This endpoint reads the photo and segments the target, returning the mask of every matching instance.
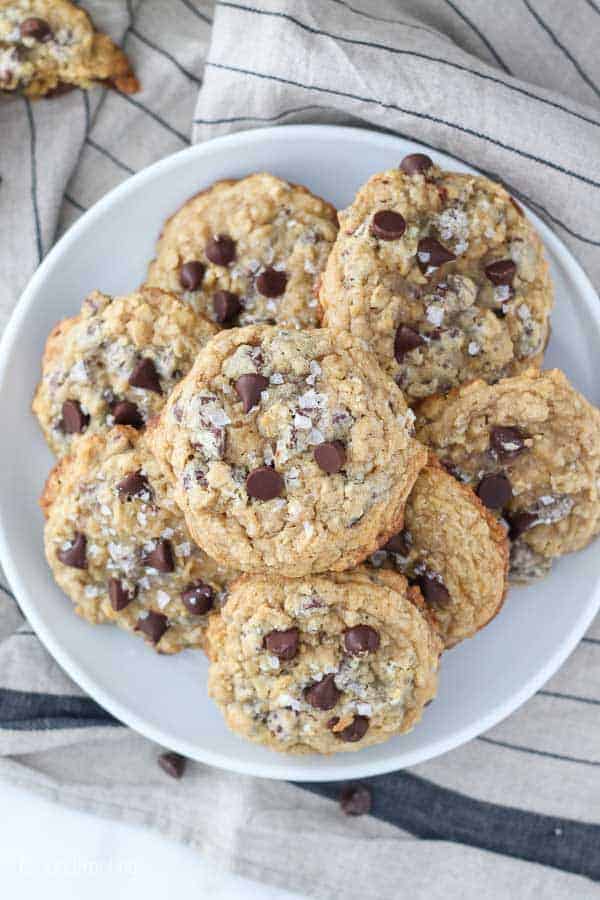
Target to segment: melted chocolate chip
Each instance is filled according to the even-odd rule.
[[[90,419],[89,415],[83,413],[80,403],[74,400],[66,400],[62,406],[62,428],[65,433],[72,434],[83,432],[89,423]]]
[[[161,769],[169,776],[177,780],[181,779],[184,773],[186,765],[186,759],[182,756],[174,752],[165,752],[158,757],[158,763]]]
[[[354,720],[345,728],[339,732],[337,732],[337,736],[344,742],[357,742],[363,738],[367,732],[369,727],[369,718],[362,716],[355,716]]]
[[[488,279],[496,286],[511,285],[516,273],[516,264],[510,259],[502,259],[491,263],[486,266],[484,271]]]
[[[434,238],[427,237],[420,240],[417,249],[417,262],[420,269],[423,274],[429,274],[431,269],[436,269],[442,265],[457,258],[454,254]]]
[[[357,785],[347,785],[341,791],[339,800],[342,811],[347,815],[355,816],[367,814],[371,811],[372,801],[371,792],[367,786],[361,784]]]
[[[144,565],[155,569],[160,572],[167,573],[173,572],[175,568],[174,557],[171,542],[168,540],[160,539],[157,543],[154,549],[145,555],[143,559]]]
[[[490,431],[490,447],[494,452],[499,461],[503,462],[507,462],[517,457],[525,448],[524,440],[526,436],[519,427],[509,426],[495,426]]]
[[[223,290],[215,292],[213,296],[213,308],[216,321],[220,324],[230,323],[239,313],[242,307],[239,298],[235,293]]]
[[[402,215],[396,212],[389,210],[381,210],[373,215],[370,231],[372,235],[379,239],[387,241],[399,239],[403,236],[406,228],[406,223]]]
[[[523,511],[513,514],[509,519],[509,536],[512,541],[516,540],[524,533],[534,526],[539,520],[538,516],[533,513]]]
[[[411,175],[424,173],[433,166],[433,162],[427,155],[419,153],[406,155],[400,163],[399,168],[406,174]]]
[[[346,460],[346,453],[344,445],[341,441],[334,441],[332,442],[324,442],[316,446],[313,451],[315,460],[320,468],[328,474],[337,474],[344,467]]]
[[[146,616],[139,618],[136,625],[135,630],[141,632],[150,639],[153,644],[157,644],[169,626],[167,616],[151,611]]]
[[[210,585],[200,580],[196,582],[188,585],[183,591],[181,595],[182,601],[187,610],[191,613],[197,615],[204,615],[213,607],[214,601],[214,591]]]
[[[69,547],[57,550],[57,557],[63,564],[74,568],[83,569],[87,568],[86,550],[87,540],[85,535],[77,531]]]
[[[328,674],[320,681],[315,683],[304,691],[304,696],[307,702],[315,708],[322,710],[329,710],[335,707],[341,695],[341,693],[335,685],[333,674]]]
[[[235,385],[236,392],[242,401],[242,405],[244,413],[248,413],[252,408],[260,403],[261,393],[269,386],[269,380],[264,376],[257,374],[244,374],[237,379]]]
[[[299,644],[299,629],[294,627],[289,629],[280,631],[274,630],[265,636],[264,641],[264,648],[281,660],[289,661],[297,655]]]
[[[116,425],[128,425],[138,430],[143,427],[144,421],[136,404],[128,401],[119,401],[112,407],[112,414]]]
[[[285,290],[288,278],[287,273],[270,267],[264,270],[256,279],[256,287],[260,294],[267,297],[274,298],[282,295]]]
[[[20,25],[19,30],[21,38],[30,38],[42,43],[50,41],[53,37],[53,33],[48,22],[43,19],[36,17],[31,17],[24,20]]]
[[[121,480],[117,485],[117,490],[120,496],[125,497],[131,497],[146,493],[150,494],[151,490],[146,476],[139,469],[138,471],[130,473]]]
[[[392,537],[383,547],[385,551],[398,554],[404,557],[409,555],[412,542],[412,539],[409,532],[405,529]]]
[[[226,266],[234,260],[236,255],[236,249],[235,242],[227,235],[221,234],[209,240],[206,245],[205,250],[206,255],[209,260],[216,265],[222,266]]]
[[[129,378],[129,384],[134,387],[154,392],[158,394],[162,394],[162,390],[159,377],[154,362],[148,358],[142,358],[138,362]]]
[[[503,473],[485,475],[477,487],[477,494],[484,505],[491,509],[499,509],[506,506],[510,501],[512,497],[512,488],[509,480]]]
[[[110,603],[113,610],[119,611],[127,607],[133,598],[133,594],[129,592],[120,580],[115,578],[110,578],[108,581],[108,591]]]
[[[416,579],[416,583],[419,587],[424,598],[427,603],[433,606],[445,607],[451,603],[450,594],[440,578],[429,572],[423,572],[418,575]]]
[[[402,364],[405,354],[418,347],[424,343],[424,339],[413,329],[405,325],[400,325],[396,331],[394,343],[394,355],[397,362]]]
[[[380,643],[380,637],[378,631],[370,626],[362,624],[348,629],[344,635],[344,642],[345,648],[350,654],[355,655],[365,653],[372,653],[378,650]]]
[[[196,291],[201,284],[205,273],[205,265],[199,261],[189,261],[180,266],[179,275],[180,282],[183,288],[188,291]]]
[[[268,466],[264,466],[251,471],[247,477],[246,482],[246,488],[248,496],[261,500],[266,501],[273,499],[281,495],[284,489],[284,479],[276,470]]]

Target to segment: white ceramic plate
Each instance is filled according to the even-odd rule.
[[[215,180],[265,170],[305,185],[340,208],[350,203],[357,188],[373,173],[395,165],[406,153],[425,149],[401,139],[364,130],[322,126],[291,126],[240,133],[190,148],[156,164],[126,181],[88,211],[50,252],[24,292],[0,346],[0,401],[3,432],[0,447],[0,550],[2,563],[22,608],[48,650],[79,685],[119,719],[150,738],[189,757],[230,770],[265,777],[313,781],[363,777],[413,765],[450,750],[491,727],[529,698],[556,670],[574,648],[600,605],[600,558],[596,547],[561,560],[548,579],[532,587],[512,591],[501,614],[485,631],[443,656],[438,700],[426,710],[422,723],[410,734],[356,753],[294,758],[262,749],[231,734],[205,692],[207,663],[201,653],[188,651],[175,657],[157,656],[139,640],[113,627],[94,627],[79,619],[53,581],[43,555],[42,518],[36,502],[53,461],[29,408],[40,369],[40,360],[46,336],[56,321],[77,311],[85,294],[95,287],[109,293],[125,293],[142,281],[163,221],[190,196]],[[595,376],[600,338],[600,309],[593,287],[565,247],[545,225],[530,213],[545,242],[558,295],[546,365],[559,365],[591,401],[600,405],[600,384]],[[431,154],[442,166],[463,170],[467,168],[442,154]]]

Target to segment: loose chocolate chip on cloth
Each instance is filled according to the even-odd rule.
[[[426,10],[392,1],[310,4],[310,19],[302,4],[279,0],[277,10],[265,2],[218,6],[203,1],[131,3],[136,31],[182,64],[202,86],[133,34],[123,37],[129,23],[125,0],[83,0],[96,25],[123,47],[144,83],[137,107],[118,95],[90,91],[90,140],[86,142],[85,104],[79,90],[27,108],[23,102],[0,102],[2,145],[2,218],[0,316],[3,325],[40,258],[85,208],[135,171],[185,146],[266,122],[352,122],[398,132],[431,145],[423,152],[436,159],[443,149],[491,172],[547,210],[558,232],[600,289],[599,206],[596,163],[598,100],[589,82],[597,82],[597,15],[591,3],[582,3],[566,18],[561,0],[509,4],[500,16],[495,4],[426,4]],[[370,815],[344,816],[339,809],[340,782],[296,785],[238,775],[189,761],[181,784],[170,780],[157,766],[158,748],[117,722],[78,689],[41,646],[6,593],[0,600],[0,776],[49,798],[122,821],[144,823],[212,858],[210,863],[310,897],[397,900],[399,885],[417,900],[447,900],[459,890],[466,900],[535,896],[591,898],[599,873],[596,811],[598,722],[593,706],[576,701],[577,696],[593,697],[600,675],[594,641],[600,638],[597,624],[543,693],[484,736],[410,769],[367,779],[375,802]],[[403,54],[365,46],[366,42],[411,51]],[[403,153],[390,150],[389,166],[400,163]],[[210,39],[212,66],[202,67]]]

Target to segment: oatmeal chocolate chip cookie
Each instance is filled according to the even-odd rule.
[[[202,316],[195,314],[181,299],[157,289],[143,288],[134,294],[113,298],[94,290],[86,299],[79,314],[58,324],[48,338],[42,365],[42,379],[32,404],[51,449],[59,456],[68,451],[75,436],[85,432],[90,433],[118,424],[140,428],[161,409],[169,392],[177,381],[190,369],[199,349],[216,331],[215,326]]]
[[[262,325],[220,332],[200,353],[189,375],[176,387],[150,433],[150,445],[174,484],[175,499],[181,506],[194,539],[214,558],[249,572],[276,571],[291,576],[350,568],[365,558],[402,526],[404,503],[418,473],[426,461],[428,451],[412,438],[414,417],[394,383],[380,370],[374,357],[360,349],[349,335],[322,330],[295,331]]]
[[[423,708],[436,694],[438,658],[443,646],[423,607],[419,592],[396,572],[359,569],[342,574],[292,579],[269,576],[244,576],[233,584],[223,614],[210,621],[206,649],[212,661],[209,673],[209,691],[233,731],[272,749],[290,753],[355,751],[411,729],[422,716]]]
[[[245,325],[264,322],[300,328],[319,325],[320,310],[315,291],[316,280],[323,269],[337,232],[337,215],[333,207],[304,188],[264,173],[252,175],[238,181],[221,181],[187,201],[166,224],[158,244],[156,258],[149,267],[148,283],[180,293],[199,310],[221,325]]]
[[[370,558],[374,567],[394,567],[418,586],[442,636],[446,649],[474,635],[496,615],[502,605],[506,592],[509,549],[506,530],[484,506],[472,490],[443,469],[432,454],[428,465],[421,471],[407,500],[403,529]]]
[[[96,81],[112,85],[124,93],[133,93],[139,90],[139,84],[125,55],[106,34],[96,31],[87,13],[69,0],[0,0],[0,91],[20,91],[30,98],[48,97],[62,93],[73,87],[90,88]]]
[[[145,437],[130,427],[118,426],[104,433],[87,436],[74,444],[72,455],[63,457],[51,473],[40,501],[46,516],[45,539],[46,558],[58,584],[75,605],[76,612],[91,623],[115,623],[128,630],[138,632],[161,653],[174,653],[186,647],[202,647],[209,618],[223,603],[227,581],[237,574],[220,566],[193,544],[166,482],[145,444]]]
[[[521,580],[544,572],[544,561],[584,547],[600,532],[600,411],[587,402],[570,384],[562,372],[529,370],[519,376],[503,380],[492,386],[476,381],[452,392],[445,398],[431,398],[420,405],[418,413],[418,434],[454,472],[459,479],[472,485],[484,505],[505,517],[513,543],[511,557],[511,577]]]
[[[342,329],[367,342],[383,369],[394,377],[410,403],[478,377],[490,382],[540,363],[548,336],[553,293],[541,241],[521,210],[503,188],[484,177],[443,171],[421,154],[417,165],[411,155],[398,168],[374,176],[359,191],[351,207],[339,213],[340,231],[321,281],[320,300],[324,310],[324,325],[337,331]]]

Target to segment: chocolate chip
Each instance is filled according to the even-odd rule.
[[[520,536],[539,522],[539,518],[535,514],[523,511],[524,512],[517,512],[509,518],[509,538],[514,541],[518,539]]]
[[[268,466],[264,466],[251,471],[247,477],[246,482],[246,488],[248,496],[261,500],[267,501],[280,496],[284,489],[284,479],[276,470]]]
[[[235,384],[235,389],[242,402],[244,413],[248,413],[253,407],[259,404],[261,397],[261,393],[269,386],[269,380],[264,376],[257,374],[244,374],[238,378]]]
[[[315,708],[322,710],[330,710],[336,705],[341,695],[334,682],[334,674],[328,674],[320,681],[315,683],[304,691],[304,696],[307,702]]]
[[[227,323],[233,320],[239,313],[242,307],[239,298],[235,293],[223,290],[215,292],[213,296],[213,308],[215,315],[216,321],[221,324]]]
[[[159,377],[154,362],[148,358],[142,358],[137,364],[129,378],[129,384],[132,386],[157,393],[162,395],[162,390]]]
[[[165,752],[158,757],[158,763],[160,767],[166,774],[175,779],[179,780],[183,776],[186,765],[186,759],[182,756],[174,752]]]
[[[396,212],[389,210],[381,210],[374,214],[371,225],[371,234],[377,238],[388,241],[401,238],[405,231],[406,227],[406,223],[402,215]]]
[[[58,81],[56,86],[45,93],[44,98],[46,100],[61,96],[70,93],[76,89],[77,85],[68,82]]]
[[[371,811],[372,802],[371,791],[364,785],[348,785],[342,788],[339,800],[342,811],[347,815],[355,816],[367,814]]]
[[[515,458],[524,450],[525,446],[524,440],[526,435],[518,427],[508,426],[494,426],[490,432],[490,445],[497,457],[502,462],[506,462]]]
[[[370,626],[362,624],[352,627],[345,631],[344,638],[344,644],[347,651],[353,655],[376,652],[380,644],[380,637],[378,631]]]
[[[507,285],[511,285],[516,273],[516,264],[510,259],[503,259],[491,263],[486,266],[484,271],[488,279],[496,286]]]
[[[280,296],[284,293],[287,283],[288,277],[286,272],[273,269],[270,267],[264,270],[256,279],[256,287],[261,295],[272,298]]]
[[[369,718],[362,716],[355,716],[354,720],[345,728],[336,734],[338,737],[345,742],[356,742],[362,739],[367,732],[369,727]]]
[[[410,175],[423,173],[433,166],[433,162],[427,155],[419,153],[414,153],[404,157],[400,163],[399,168],[406,174]]]
[[[206,245],[205,250],[206,255],[209,260],[216,265],[225,266],[234,260],[236,255],[236,251],[235,242],[227,235],[221,234],[209,240]]]
[[[200,580],[196,582],[189,584],[183,591],[181,595],[182,601],[187,610],[191,613],[197,615],[204,615],[213,607],[214,601],[214,589],[208,584]]]
[[[131,497],[146,493],[150,494],[150,487],[146,477],[139,469],[138,471],[130,473],[117,484],[117,490],[120,496]]]
[[[205,265],[198,261],[189,261],[181,265],[179,272],[179,279],[183,288],[188,291],[195,291],[200,285],[203,279],[205,271]]]
[[[77,532],[70,544],[66,549],[59,549],[57,552],[57,557],[63,564],[74,568],[83,569],[87,569],[86,549],[87,541],[86,537],[83,533]]]
[[[128,425],[138,430],[143,427],[144,421],[136,404],[128,401],[118,401],[112,409],[112,414],[116,425]]]
[[[394,343],[394,356],[398,363],[402,363],[404,355],[424,343],[424,339],[413,329],[405,325],[400,325],[396,331]]]
[[[133,594],[128,591],[121,581],[115,578],[110,578],[108,582],[108,592],[112,610],[119,611],[127,607],[133,598]]]
[[[19,29],[21,38],[30,38],[43,43],[53,39],[53,33],[47,21],[37,17],[30,17],[22,22]]]
[[[166,573],[173,572],[175,567],[174,558],[171,544],[169,540],[160,539],[157,543],[154,549],[145,555],[143,561],[146,566],[153,568],[161,572]]]
[[[299,629],[294,627],[289,629],[280,631],[274,630],[265,636],[264,641],[264,647],[271,653],[276,656],[281,660],[289,661],[295,657],[297,653],[299,644]]]
[[[316,446],[313,451],[314,457],[319,467],[325,472],[329,474],[334,474],[339,473],[344,466],[346,461],[346,453],[344,445],[341,441],[334,441],[332,442],[324,442]]]
[[[83,432],[89,423],[90,417],[83,412],[79,401],[67,400],[62,404],[62,428],[65,433],[73,434]]]
[[[338,716],[334,716],[327,721],[326,725],[331,731],[337,725],[339,721],[339,717]]]
[[[403,530],[392,537],[383,547],[385,551],[398,554],[404,557],[409,555],[412,542],[411,534],[407,530]]]
[[[428,572],[423,572],[417,576],[416,581],[426,602],[433,606],[445,607],[451,603],[451,598],[447,589],[440,578]]]
[[[417,261],[420,269],[423,274],[429,274],[430,270],[435,269],[442,265],[455,259],[455,255],[434,238],[427,237],[420,240],[417,249]]]
[[[491,509],[499,509],[507,505],[510,501],[512,497],[512,488],[509,479],[504,475],[500,473],[487,475],[481,480],[477,488],[477,494],[485,506]]]
[[[137,622],[135,630],[140,631],[149,638],[153,644],[157,644],[160,639],[168,628],[168,621],[167,616],[151,611],[144,617],[140,617]]]

